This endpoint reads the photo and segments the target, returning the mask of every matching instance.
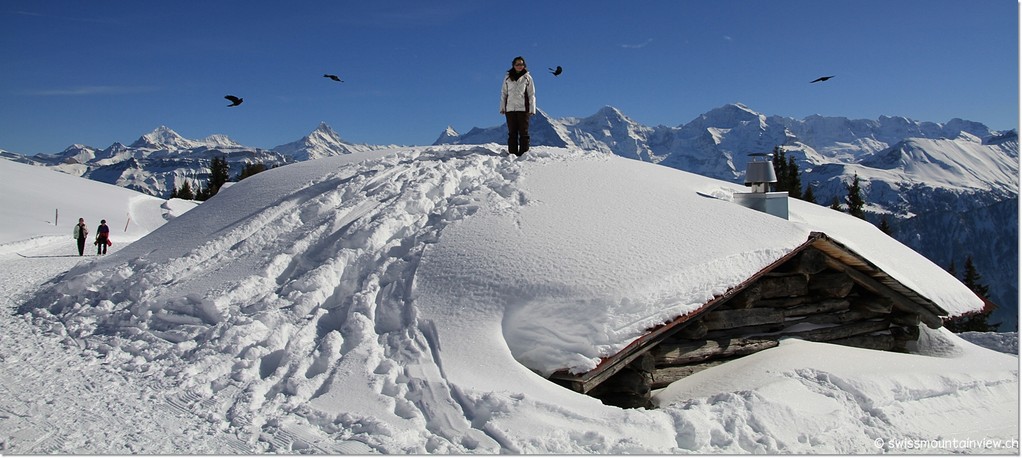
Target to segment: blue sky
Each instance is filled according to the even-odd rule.
[[[647,126],[683,124],[714,108],[738,101],[763,114],[802,118],[815,114],[873,120],[884,114],[940,123],[956,117],[981,122],[998,131],[1019,126],[1019,6],[1015,0],[713,0],[369,1],[126,1],[4,0],[0,12],[0,149],[28,154],[57,152],[76,142],[103,149],[114,142],[129,143],[162,124],[193,140],[220,132],[247,146],[269,148],[299,139],[324,122],[354,143],[430,145],[449,124],[460,132],[502,124],[498,108],[500,82],[513,57],[524,55],[536,80],[539,108],[556,118],[589,116],[608,104]],[[244,97],[244,105],[227,109],[226,93]],[[555,79],[546,68],[561,65],[565,72]],[[336,73],[346,82],[334,84],[321,75]],[[823,75],[837,75],[825,83],[808,84]]]

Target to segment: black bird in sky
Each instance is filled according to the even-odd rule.
[[[816,79],[810,82],[811,83],[821,82],[829,80],[829,79],[834,77],[836,75],[833,75],[829,76],[824,76]]]
[[[232,95],[228,95],[224,97],[224,98],[232,102],[228,107],[231,107],[240,105],[243,101],[243,99]]]
[[[562,68],[561,66],[557,66],[556,69],[552,68],[548,68],[554,76],[557,76],[561,74],[562,72]]]
[[[323,76],[337,82],[343,82],[337,75],[329,74],[324,74]]]

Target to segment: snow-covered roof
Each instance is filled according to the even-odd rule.
[[[134,272],[133,277],[158,276],[174,286],[145,295],[156,312],[149,329],[171,340],[192,339],[191,333],[167,325],[179,322],[181,313],[214,323],[229,319],[256,297],[270,308],[293,307],[307,314],[331,306],[329,298],[365,279],[350,278],[350,269],[385,272],[401,285],[397,291],[379,292],[378,302],[396,301],[413,307],[417,318],[434,322],[440,332],[460,332],[468,315],[495,309],[502,318],[500,336],[516,360],[544,375],[562,369],[584,373],[653,327],[690,312],[745,280],[806,241],[811,232],[822,231],[872,261],[891,276],[955,315],[983,306],[977,297],[948,273],[868,223],[824,207],[792,200],[790,221],[731,203],[733,193],[747,190],[741,186],[664,167],[605,154],[539,147],[523,161],[500,156],[496,147],[447,146],[364,153],[297,164],[244,181],[122,251],[121,257],[141,256],[149,267]],[[395,259],[414,258],[414,267],[394,267]],[[252,279],[251,269],[261,272],[259,280]]]
[[[582,373],[595,367],[603,356],[614,354],[653,327],[690,312],[748,278],[803,243],[814,230],[824,232],[868,258],[893,277],[954,314],[982,307],[977,297],[946,272],[866,222],[818,205],[792,200],[790,221],[745,208],[731,202],[732,193],[748,191],[740,186],[642,162],[612,156],[555,150],[538,160],[522,162],[514,186],[503,190],[510,196],[484,202],[474,215],[444,229],[443,236],[425,251],[416,274],[416,300],[425,316],[436,316],[437,325],[456,333],[463,313],[471,313],[480,307],[497,307],[505,312],[501,331],[516,359],[544,375],[560,369]]]

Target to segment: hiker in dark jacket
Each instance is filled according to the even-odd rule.
[[[536,113],[536,103],[534,82],[528,71],[524,58],[519,56],[514,58],[512,68],[508,70],[507,74],[503,82],[501,100],[500,113],[506,116],[508,131],[508,153],[520,156],[528,151],[530,145],[529,126],[530,117]]]
[[[79,253],[80,256],[83,256],[88,232],[84,219],[85,218],[79,218],[79,222],[75,227],[73,232],[73,236],[76,240]]]
[[[97,237],[96,241],[97,249],[97,255],[107,254],[107,248],[109,244],[109,228],[106,223],[105,219],[103,219],[97,230]]]

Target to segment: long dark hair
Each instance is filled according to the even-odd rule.
[[[513,81],[517,81],[520,77],[528,72],[526,63],[525,59],[521,56],[516,56],[512,61],[512,65],[508,72],[508,77]],[[522,61],[523,67],[521,71],[516,71],[514,67],[514,63],[518,61]]]

